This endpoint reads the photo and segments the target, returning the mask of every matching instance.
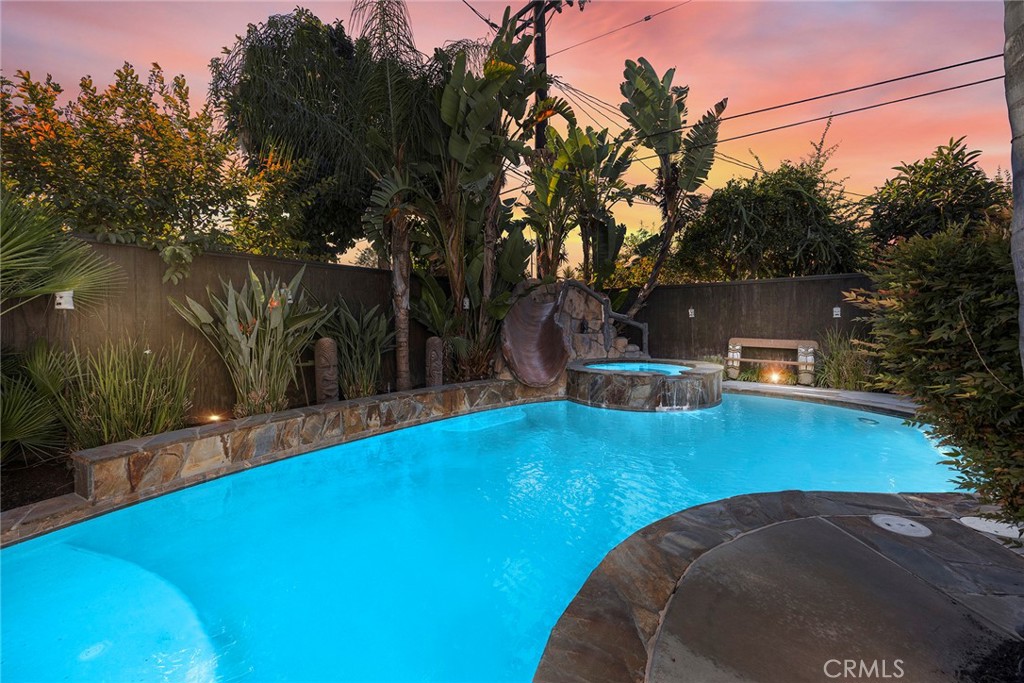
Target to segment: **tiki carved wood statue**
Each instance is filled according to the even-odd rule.
[[[318,404],[339,400],[338,367],[338,354],[336,341],[329,338],[321,338],[316,341],[314,350],[315,360],[315,377],[317,400]]]

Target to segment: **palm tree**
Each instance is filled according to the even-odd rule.
[[[631,318],[638,312],[656,286],[660,271],[668,256],[674,239],[694,212],[699,200],[693,195],[705,182],[712,166],[720,119],[727,103],[726,98],[720,101],[683,135],[688,87],[672,86],[675,69],[669,69],[660,79],[651,64],[641,57],[637,63],[627,59],[621,91],[627,101],[619,107],[638,134],[640,143],[654,151],[659,163],[657,184],[654,190],[659,202],[662,216],[659,250],[648,279],[627,313]]]
[[[5,314],[39,297],[69,290],[74,291],[76,305],[87,307],[95,304],[123,284],[124,275],[120,268],[99,254],[87,243],[73,237],[64,231],[61,219],[47,207],[27,201],[6,190],[0,200],[0,315]]]
[[[394,170],[380,179],[367,220],[381,228],[390,216],[402,216],[423,225],[425,241],[441,261],[449,283],[451,316],[456,322],[453,333],[464,342],[465,377],[484,374],[496,339],[494,323],[507,299],[506,284],[521,277],[523,268],[516,265],[529,256],[520,230],[510,226],[510,207],[500,199],[507,168],[530,152],[525,142],[536,123],[557,113],[573,120],[564,100],[547,99],[528,110],[529,98],[544,77],[543,73],[524,64],[530,38],[517,38],[507,10],[504,24],[490,45],[483,69],[477,73],[468,65],[474,51],[457,50],[453,56],[442,52],[437,56],[446,62],[447,77],[434,108],[425,119],[433,126],[426,152],[414,172]]]
[[[214,61],[211,95],[221,102],[230,126],[250,153],[257,156],[276,150],[303,160],[343,203],[356,211],[355,222],[389,182],[405,188],[409,164],[421,158],[434,91],[444,76],[440,68],[416,51],[406,5],[402,0],[359,0],[353,5],[351,21],[359,35],[353,44],[339,22],[326,26],[305,9],[270,19],[247,34],[224,59]],[[368,233],[378,253],[391,262],[393,307],[395,319],[396,387],[401,390],[411,387],[409,368],[409,292],[411,275],[410,234],[413,225],[401,192],[389,198],[384,221],[361,222],[377,229]]]
[[[356,0],[351,13],[353,24],[360,27],[360,42],[364,42],[372,58],[364,105],[369,112],[374,112],[377,126],[368,130],[372,160],[371,173],[378,182],[371,200],[379,199],[382,191],[390,195],[382,221],[373,220],[373,200],[364,216],[364,225],[375,228],[368,232],[380,251],[390,255],[392,279],[392,302],[395,324],[396,386],[399,391],[411,388],[409,335],[410,315],[410,287],[412,275],[411,233],[416,220],[408,202],[412,198],[408,164],[422,158],[424,146],[430,132],[426,125],[443,70],[438,63],[426,61],[415,47],[407,7],[403,0]]]
[[[1018,0],[1005,0],[1005,12],[1004,29],[1006,42],[1004,51],[1005,87],[1012,137],[1011,160],[1013,183],[1014,205],[1011,234],[1011,252],[1016,278],[1019,300],[1019,326],[1020,330],[1019,353],[1024,368],[1024,4]]]

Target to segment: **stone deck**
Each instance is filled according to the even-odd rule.
[[[918,682],[1020,682],[1024,650],[1024,558],[994,538],[967,528],[956,519],[980,513],[976,498],[958,494],[905,494],[817,493],[791,491],[734,497],[681,511],[641,530],[614,549],[594,571],[554,628],[534,679],[543,683],[596,682],[798,683],[804,681],[901,679]],[[871,522],[874,514],[894,515],[920,523],[932,533],[924,539],[900,536]]]
[[[904,397],[881,393],[841,390],[795,385],[783,385],[727,380],[722,383],[723,392],[742,395],[755,395],[788,399],[827,404],[908,418],[913,416],[917,408],[914,402]]]

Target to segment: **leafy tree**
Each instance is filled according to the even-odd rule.
[[[853,272],[861,267],[864,244],[855,207],[846,197],[841,183],[831,179],[825,164],[833,150],[824,148],[823,141],[815,145],[815,154],[797,163],[785,161],[772,171],[763,170],[748,179],[734,179],[711,194],[704,211],[688,228],[673,259],[690,280],[705,281],[784,277]]]
[[[1009,221],[1011,197],[1010,187],[999,179],[990,179],[976,163],[981,151],[969,151],[962,137],[939,147],[926,159],[895,167],[896,174],[864,202],[870,212],[869,223],[871,235],[877,247],[881,248],[916,235],[929,236],[953,225],[965,224],[976,225],[989,221]]]
[[[363,44],[359,53],[339,20],[327,25],[308,10],[299,7],[290,14],[270,16],[264,23],[249,25],[246,35],[237,39],[234,46],[224,49],[224,56],[211,61],[210,97],[224,118],[228,132],[237,138],[250,163],[257,166],[274,154],[301,163],[303,173],[293,190],[308,197],[302,208],[302,238],[316,255],[332,256],[347,251],[362,234],[360,219],[373,185],[366,145],[369,122],[380,113],[364,108],[369,80],[368,65],[372,58],[370,45]]]
[[[636,314],[657,285],[659,274],[669,255],[674,239],[693,214],[697,201],[694,194],[706,180],[712,166],[720,119],[728,101],[723,98],[683,135],[688,87],[672,86],[675,69],[669,69],[661,78],[646,59],[640,58],[637,63],[627,59],[621,91],[626,100],[620,108],[638,134],[641,144],[653,150],[658,160],[658,177],[654,191],[662,212],[659,250],[652,265],[651,274],[627,312],[630,317]]]
[[[650,276],[658,250],[660,239],[658,234],[642,226],[639,230],[625,235],[622,248],[616,260],[615,268],[604,283],[604,287],[614,289],[638,289],[646,283]],[[665,263],[659,276],[659,281],[666,284],[680,284],[688,281],[685,274],[679,270],[677,259],[670,258]]]
[[[115,82],[105,91],[98,90],[89,76],[82,79],[80,95],[63,108],[56,103],[62,89],[48,77],[43,83],[33,81],[29,73],[17,71],[14,82],[3,80],[4,172],[24,193],[47,197],[74,231],[107,235],[122,240],[215,236],[218,226],[217,213],[222,185],[220,170],[231,148],[213,134],[212,113],[205,109],[193,116],[188,103],[188,89],[182,76],[167,84],[160,68],[155,64],[144,82],[128,63],[115,72]]]
[[[971,229],[954,225],[927,238],[917,235],[895,245],[872,274],[876,291],[856,291],[850,298],[869,313],[873,350],[879,362],[878,388],[909,396],[921,406],[914,420],[927,427],[942,445],[951,448],[950,461],[960,472],[959,483],[976,491],[988,502],[1001,504],[1000,516],[1011,522],[1024,522],[1024,385],[1018,352],[1017,297],[1006,229],[990,225]]]
[[[226,238],[230,247],[241,252],[258,255],[309,259],[317,257],[309,252],[308,243],[304,241],[304,210],[311,200],[310,195],[297,188],[301,172],[299,163],[271,156],[257,164],[245,165],[235,158],[228,168],[228,182],[248,189],[245,197],[237,197],[225,210],[231,228]]]
[[[237,133],[254,164],[277,153],[300,163],[305,172],[297,189],[305,196],[302,237],[319,253],[334,254],[345,250],[364,234],[363,212],[372,204],[371,194],[378,185],[400,188],[387,196],[388,206],[368,234],[378,254],[391,262],[393,303],[396,334],[396,383],[399,389],[409,388],[409,284],[411,276],[411,235],[413,223],[405,206],[410,166],[423,158],[430,109],[436,109],[434,91],[442,81],[442,70],[436,61],[424,61],[413,45],[405,4],[396,0],[359,0],[352,9],[352,22],[361,28],[359,38],[353,43],[339,21],[327,25],[301,7],[290,14],[269,17],[266,22],[252,27],[223,58],[211,63],[214,76],[211,94],[220,103],[231,130]]]
[[[183,77],[177,76],[168,84],[160,67],[154,63],[145,81],[127,62],[114,74],[114,83],[100,91],[89,76],[82,79],[78,96],[63,107],[57,103],[64,90],[48,76],[44,81],[35,81],[28,72],[17,71],[13,81],[0,77],[0,112],[2,116],[3,171],[5,183],[27,197],[44,198],[71,230],[115,242],[130,242],[158,248],[170,266],[169,277],[181,277],[193,254],[203,248],[232,245],[231,218],[250,222],[250,202],[271,190],[268,175],[251,184],[249,174],[236,172],[232,141],[219,129],[210,105],[194,112],[189,103],[189,89]],[[264,215],[264,232],[275,232],[282,210],[276,216]],[[284,183],[287,174],[278,172],[273,179]],[[262,198],[264,211],[269,198]]]
[[[389,217],[399,215],[417,219],[424,229],[417,240],[438,256],[449,282],[450,297],[445,304],[455,324],[454,334],[464,341],[460,358],[460,379],[478,377],[488,373],[497,333],[496,323],[508,308],[511,285],[521,278],[530,252],[520,227],[511,222],[511,203],[500,200],[507,166],[519,162],[529,150],[526,140],[536,123],[558,113],[571,119],[571,113],[563,101],[548,99],[528,110],[528,100],[545,76],[524,62],[531,39],[517,37],[507,10],[504,21],[491,45],[483,71],[479,75],[469,68],[467,54],[461,50],[452,58],[450,71],[429,120],[433,129],[427,154],[419,164],[403,173],[397,168],[379,181],[365,222],[379,229]]]

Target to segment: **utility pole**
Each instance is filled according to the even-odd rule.
[[[577,2],[581,12],[588,0],[531,0],[514,16],[514,20],[522,22],[516,29],[517,34],[532,25],[534,38],[534,58],[535,66],[542,70],[546,80],[547,74],[546,15],[551,10],[561,13],[563,4],[571,7]],[[536,129],[535,150],[546,148],[546,130],[547,124],[546,120],[538,123]],[[539,103],[548,97],[546,81],[536,91],[535,102]]]
[[[536,0],[531,3],[533,7],[534,35],[534,57],[536,67],[542,70],[546,82],[536,91],[536,102],[539,103],[549,97],[546,85],[547,71],[546,26],[545,15],[549,5],[560,5],[560,3],[554,3],[543,0]],[[541,120],[536,127],[536,132],[535,150],[543,150],[546,146],[546,134],[547,120]]]

